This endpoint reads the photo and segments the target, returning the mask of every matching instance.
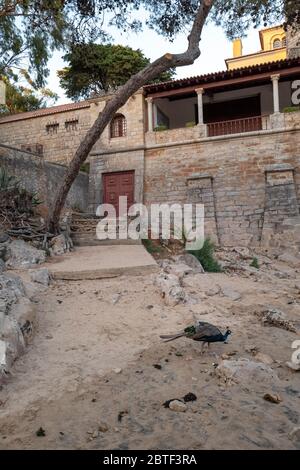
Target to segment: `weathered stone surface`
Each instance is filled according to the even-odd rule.
[[[0,235],[0,244],[7,242],[9,239],[9,235],[7,233],[3,232],[1,232]]]
[[[24,349],[32,334],[35,317],[35,307],[25,296],[25,291],[23,283],[19,277],[11,275],[0,275],[0,344],[1,348],[0,375],[0,383],[6,376],[12,364],[24,351]]]
[[[222,290],[223,295],[233,301],[237,301],[241,299],[241,297],[242,297],[240,293],[228,287],[223,287]]]
[[[28,268],[41,263],[45,262],[46,258],[46,253],[42,250],[38,250],[22,240],[13,240],[9,245],[7,249],[7,253],[6,257],[8,258],[6,263],[7,267],[12,268]]]
[[[47,268],[40,268],[42,269],[35,270],[30,272],[30,276],[32,281],[45,286],[48,286],[50,281],[50,276],[49,272]]]
[[[258,360],[256,361],[261,362],[267,365],[270,365],[274,363],[274,361],[271,356],[268,355],[260,352],[258,352],[255,356],[255,360]]]
[[[174,400],[169,403],[169,409],[176,412],[185,412],[187,409],[187,405],[184,403],[178,400]]]
[[[205,272],[199,260],[193,255],[189,253],[185,253],[185,254],[180,255],[177,259],[178,262],[188,266],[189,267],[196,273],[203,273]]]
[[[291,362],[287,362],[286,364],[288,368],[296,372],[300,371],[300,364],[298,364]]]
[[[180,282],[178,277],[172,274],[168,274],[162,271],[155,279],[155,283],[159,290],[167,306],[174,306],[180,303],[185,301],[186,297],[184,289],[181,287]]]
[[[289,438],[296,443],[300,443],[300,426],[296,427],[289,433]]]
[[[278,257],[278,260],[286,263],[290,266],[295,267],[299,267],[300,269],[300,258],[297,256],[289,252],[285,252]]]
[[[4,272],[6,269],[6,265],[4,261],[0,258],[0,273]]]
[[[173,274],[181,279],[182,279],[186,276],[191,273],[193,273],[193,269],[187,265],[183,263],[170,263],[169,265],[164,268],[164,271],[168,273]]]
[[[72,246],[70,246],[70,240],[67,240],[66,236],[63,234],[61,234],[56,237],[53,238],[50,243],[50,255],[53,256],[60,256],[69,251]]]
[[[275,385],[279,385],[279,380],[275,371],[268,365],[258,362],[252,361],[246,358],[242,358],[235,360],[223,360],[216,369],[216,375],[227,383],[235,383],[245,385],[251,385],[251,383],[259,384],[262,387]]]

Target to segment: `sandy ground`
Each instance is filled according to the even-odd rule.
[[[296,334],[274,327],[263,327],[254,312],[264,306],[281,308],[300,327],[300,296],[294,285],[300,280],[299,273],[284,265],[263,266],[253,275],[237,273],[189,276],[189,294],[197,299],[198,303],[167,307],[152,283],[153,274],[94,281],[55,281],[48,290],[37,298],[38,321],[35,336],[25,355],[16,362],[11,379],[0,390],[0,449],[274,449],[300,449],[300,443],[289,439],[289,433],[300,424],[300,373],[290,371],[285,365],[292,355],[291,343],[298,338]],[[281,403],[275,404],[263,400],[263,392],[259,383],[224,385],[215,374],[215,363],[221,362],[221,355],[225,353],[236,359],[242,357],[252,358],[249,345],[272,357],[275,361],[272,366],[281,380],[280,387]],[[158,335],[175,332],[196,319],[212,322],[224,329],[229,326],[233,334],[228,344],[215,344],[210,352],[200,355],[200,344],[184,338],[168,343],[162,343]],[[177,413],[162,406],[166,400],[182,397],[191,391],[197,396],[197,401],[189,403],[186,413]],[[220,295],[208,296],[204,293],[216,284],[240,291],[242,300],[234,301]],[[280,279],[273,274],[279,269],[287,271],[287,279]],[[37,437],[36,432],[41,426],[45,431],[45,436]]]

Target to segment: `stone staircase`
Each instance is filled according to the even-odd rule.
[[[142,241],[128,239],[122,240],[118,239],[114,240],[110,239],[103,240],[99,240],[96,235],[96,229],[97,225],[101,219],[93,214],[73,213],[72,219],[71,230],[71,237],[75,246],[89,246],[122,245],[140,245]],[[117,225],[117,237],[118,237],[120,223],[118,220]]]

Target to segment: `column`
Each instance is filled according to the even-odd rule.
[[[148,110],[148,131],[151,132],[153,131],[153,98],[149,97],[150,98],[146,98]]]
[[[272,75],[271,78],[273,85],[273,96],[274,110],[274,114],[279,113],[280,111],[279,91],[279,83],[280,75],[278,74],[274,75]]]
[[[198,124],[202,125],[204,123],[203,106],[203,96],[204,92],[205,92],[203,88],[199,88],[195,90],[197,94],[198,100]]]

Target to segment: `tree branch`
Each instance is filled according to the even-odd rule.
[[[127,102],[129,98],[143,86],[150,81],[171,68],[190,65],[200,56],[200,51],[199,44],[204,25],[213,5],[216,0],[201,0],[198,10],[195,17],[191,31],[188,37],[188,46],[186,52],[179,54],[166,54],[147,66],[141,71],[132,77],[126,84],[119,88],[112,98],[109,100],[91,128],[87,133],[78,148],[67,170],[64,180],[57,193],[52,212],[48,221],[48,225],[50,229],[57,233],[59,230],[59,217],[69,191],[75,179],[79,172],[80,167],[87,157],[104,130],[118,110]]]

